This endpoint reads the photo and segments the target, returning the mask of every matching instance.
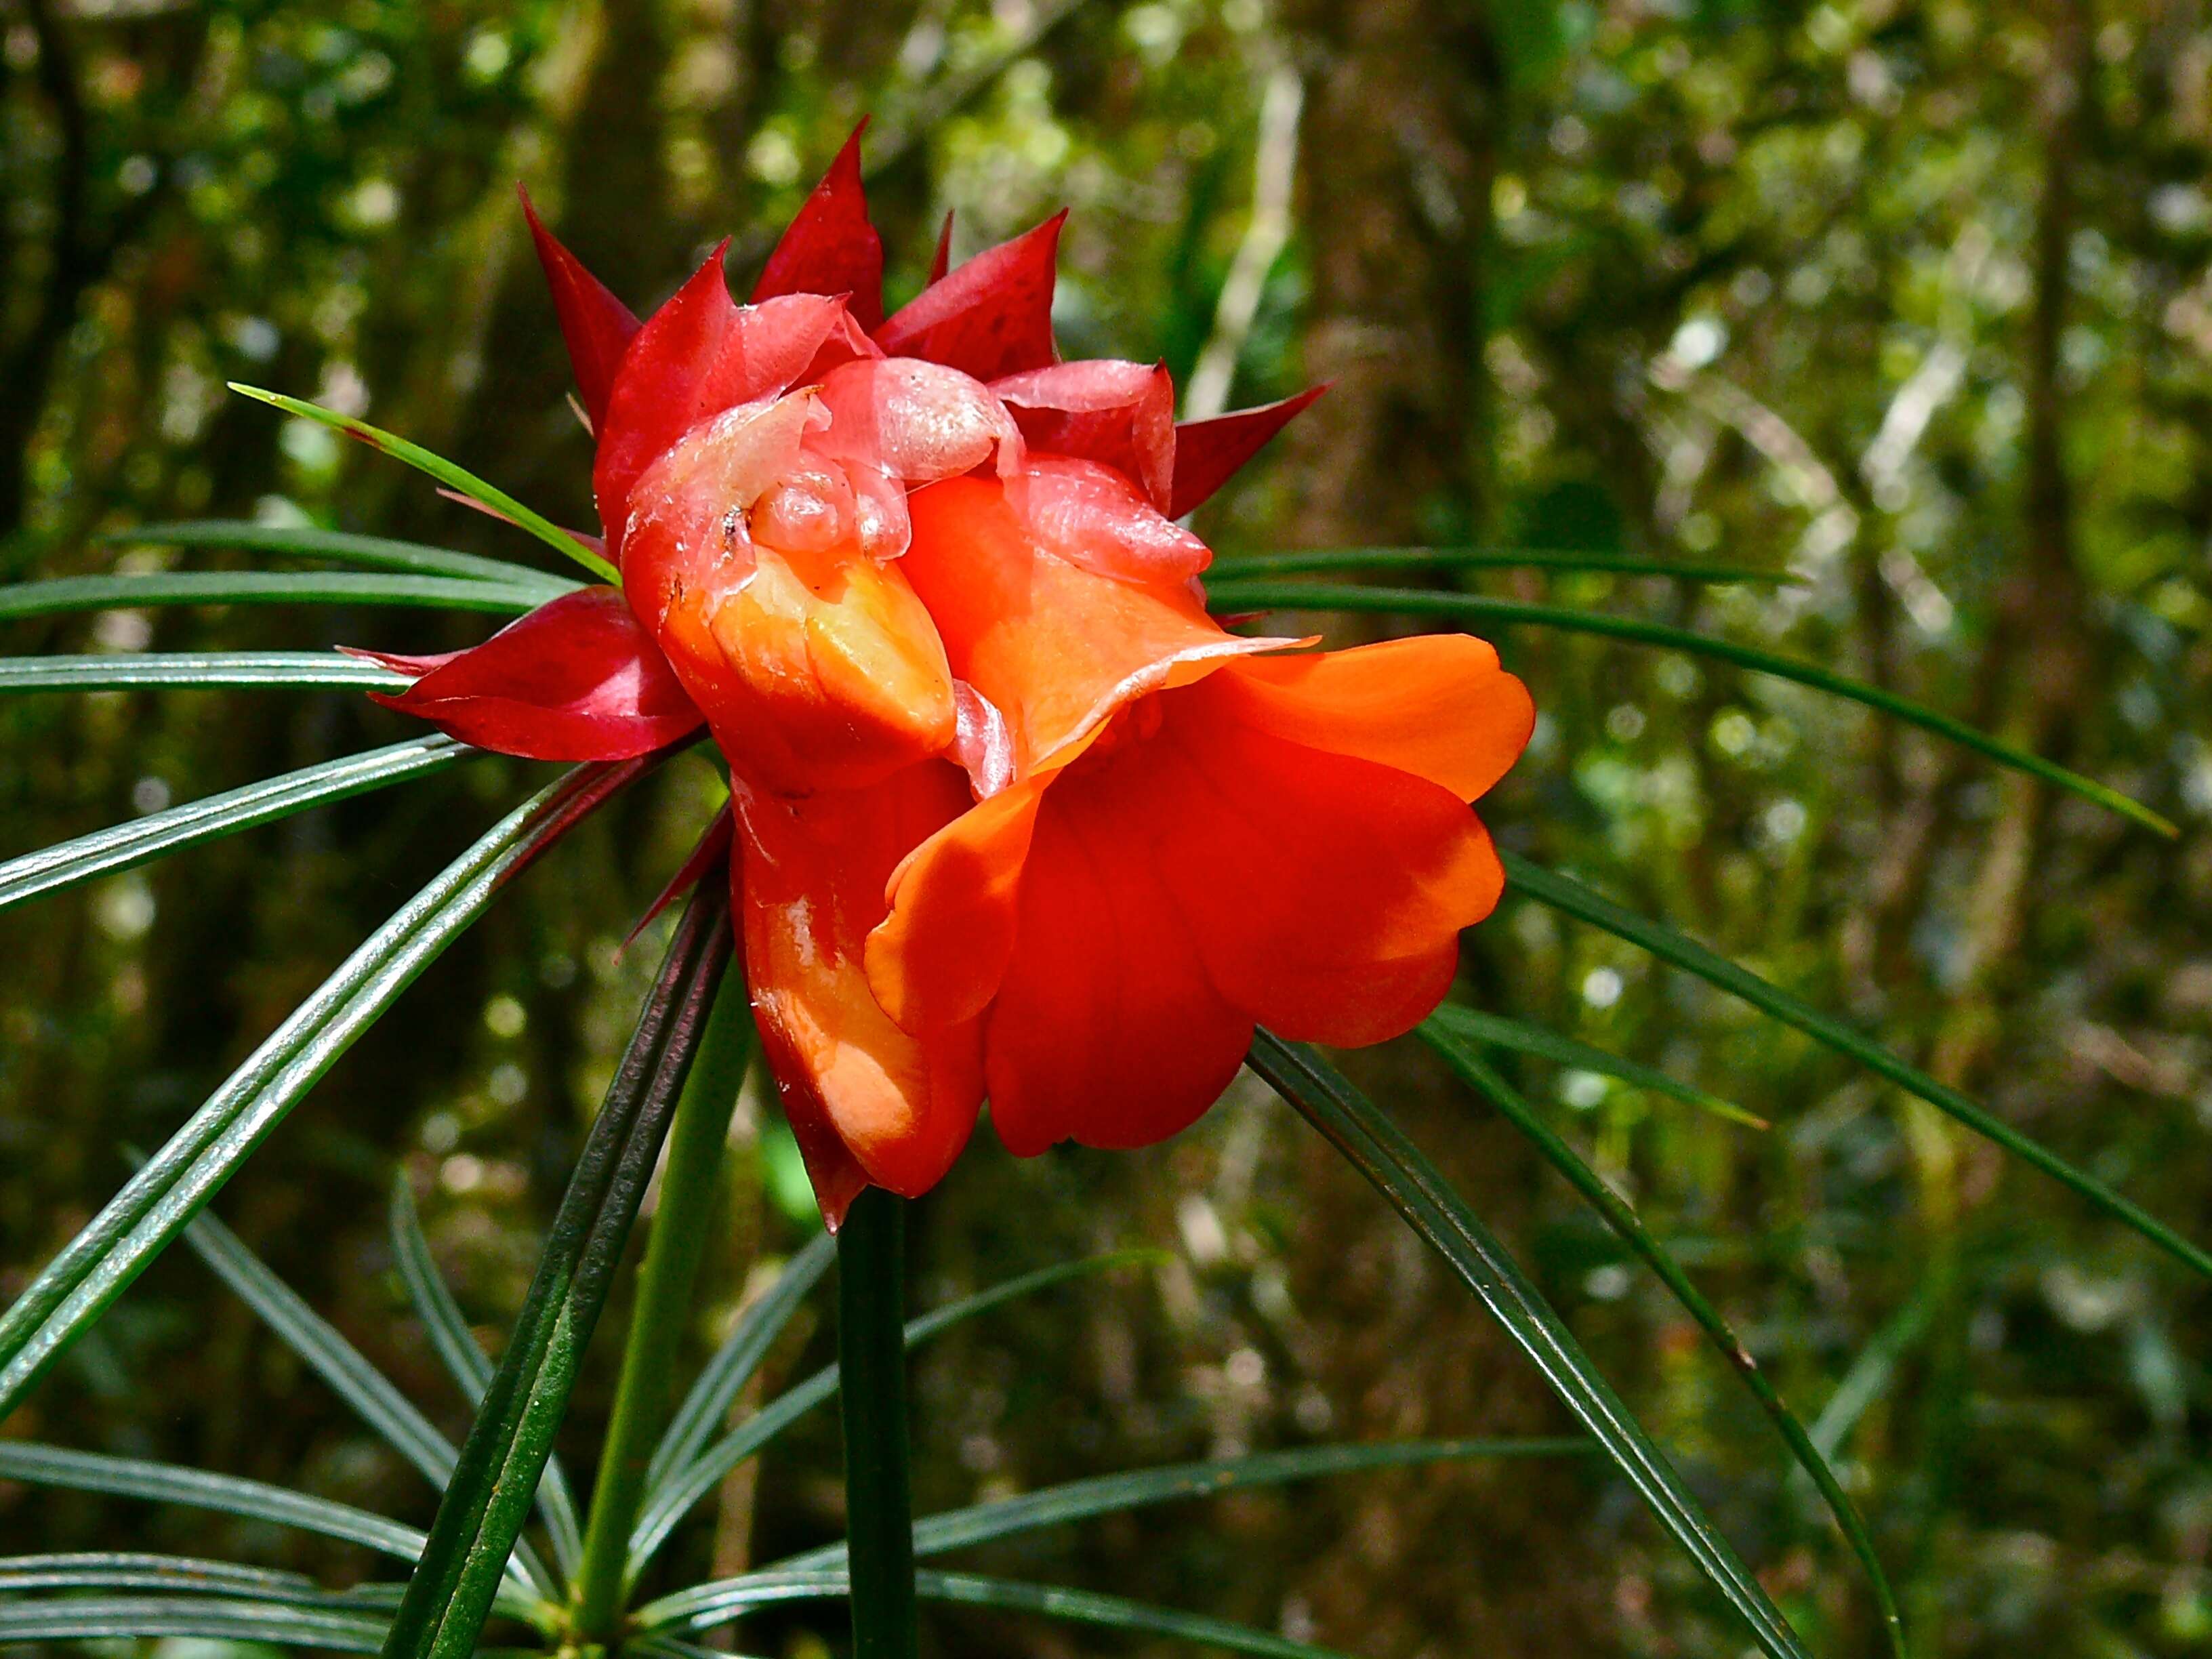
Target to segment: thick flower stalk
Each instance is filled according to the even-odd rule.
[[[1171,1136],[1204,1112],[1232,1076],[1261,1022],[1291,1037],[1354,1046],[1402,1034],[1441,1000],[1455,972],[1458,933],[1494,908],[1500,864],[1470,805],[1512,765],[1531,731],[1530,698],[1486,643],[1457,635],[1319,653],[1307,641],[1232,635],[1206,614],[1200,582],[1212,553],[1179,522],[1316,395],[1179,426],[1164,367],[1058,360],[1050,321],[1059,217],[946,271],[889,319],[881,312],[882,250],[862,198],[856,134],[781,240],[745,306],[730,295],[720,250],[643,325],[530,216],[593,434],[601,544],[623,580],[549,603],[475,649],[438,659],[382,658],[416,678],[389,702],[475,744],[542,759],[614,759],[652,751],[705,726],[731,767],[733,891],[764,1048],[830,1224],[869,1183],[915,1196],[943,1177],[988,1100],[1006,1145],[1026,1155],[1064,1139],[1125,1148]]]

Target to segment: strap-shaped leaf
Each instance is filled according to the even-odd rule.
[[[165,1637],[198,1638],[223,1642],[270,1644],[342,1652],[374,1653],[383,1632],[384,1621],[370,1616],[219,1597],[77,1596],[0,1606],[0,1643]]]
[[[96,691],[137,689],[200,690],[283,687],[396,691],[410,684],[406,676],[377,664],[331,652],[228,652],[59,655],[0,659],[0,695],[42,691]]]
[[[1613,1390],[1559,1316],[1480,1218],[1395,1123],[1310,1048],[1285,1042],[1263,1029],[1256,1034],[1248,1062],[1372,1184],[1486,1306],[1713,1585],[1743,1620],[1763,1650],[1776,1659],[1808,1659],[1806,1651],[1765,1593],[1705,1515],[1675,1470]]]
[[[669,1482],[650,1494],[632,1536],[629,1553],[632,1582],[690,1509],[719,1486],[725,1476],[765,1446],[799,1416],[836,1395],[839,1379],[834,1364],[817,1371],[764,1405],[762,1409],[675,1472]],[[1122,1266],[1162,1259],[1157,1250],[1136,1249],[1109,1253],[1032,1272],[907,1322],[903,1338],[909,1347],[1004,1304],[1081,1277]]]
[[[466,1659],[492,1609],[505,1563],[523,1524],[665,1135],[732,945],[726,886],[711,881],[695,891],[568,1183],[526,1298],[440,1504],[431,1534],[382,1650],[388,1659]]]
[[[674,1472],[693,1463],[716,1434],[743,1390],[807,1295],[818,1284],[836,1255],[835,1238],[825,1231],[814,1237],[787,1264],[772,1285],[738,1317],[672,1416],[647,1468],[648,1495],[664,1490]]]
[[[510,814],[404,906],[285,1021],[62,1250],[0,1318],[0,1420],[4,1420],[40,1376],[191,1220],[313,1084],[444,948],[480,915],[501,886],[569,827],[655,763],[650,756],[634,762],[578,767]]]
[[[386,747],[326,762],[153,813],[0,863],[0,911],[39,896],[145,863],[185,847],[225,837],[313,807],[428,775],[479,751],[441,733],[426,733]]]
[[[1696,1287],[1676,1260],[1650,1232],[1632,1207],[1617,1195],[1472,1046],[1429,1021],[1420,1033],[1462,1080],[1489,1101],[1598,1212],[1612,1231],[1650,1267],[1743,1382],[1827,1505],[1834,1520],[1868,1576],[1892,1650],[1900,1659],[1905,1655],[1903,1626],[1893,1590],[1866,1527],[1829,1465],[1732,1328]]]
[[[2212,1256],[2103,1182],[2041,1146],[1969,1099],[1913,1067],[1889,1050],[1761,977],[1664,925],[1625,909],[1578,881],[1510,853],[1503,854],[1509,884],[1532,898],[1613,933],[1743,1000],[1869,1068],[2045,1173],[2201,1274],[2212,1279]]]
[[[1529,1054],[1579,1070],[1608,1075],[1641,1089],[1680,1101],[1725,1120],[1762,1131],[1771,1128],[1768,1121],[1658,1070],[1539,1025],[1448,1003],[1437,1010],[1425,1023],[1458,1040],[1474,1042]]]
[[[1272,1659],[1344,1659],[1334,1650],[1202,1615],[1091,1592],[978,1576],[924,1571],[916,1574],[916,1592],[924,1600],[1028,1613],[1133,1634],[1163,1637]],[[678,1631],[694,1633],[717,1628],[759,1607],[797,1601],[837,1599],[848,1595],[848,1576],[841,1569],[811,1572],[764,1573],[713,1583],[645,1606],[635,1616],[640,1629],[656,1635]],[[684,1597],[688,1611],[671,1614],[666,1609]]]
[[[1629,576],[1658,576],[1698,584],[1801,585],[1806,579],[1794,572],[1552,550],[1459,546],[1413,547],[1396,546],[1304,549],[1262,555],[1226,556],[1218,559],[1208,574],[1224,580],[1305,574],[1352,573],[1415,569],[1530,568],[1565,573]]]
[[[1133,1470],[1069,1482],[1008,1498],[922,1517],[915,1522],[915,1552],[919,1557],[941,1554],[1017,1534],[1156,1504],[1206,1498],[1225,1492],[1352,1473],[1481,1460],[1587,1455],[1597,1448],[1585,1438],[1549,1438],[1457,1440],[1328,1445]],[[765,1571],[801,1571],[836,1565],[845,1547],[836,1543],[778,1561]]]
[[[377,1368],[211,1213],[202,1213],[185,1230],[185,1241],[218,1276],[382,1438],[437,1487],[443,1488],[457,1462],[458,1450]],[[515,1557],[521,1571],[544,1596],[558,1599],[558,1583],[525,1542],[518,1541]]]
[[[367,568],[542,586],[548,599],[580,585],[572,579],[511,561],[473,555],[416,543],[307,526],[264,525],[249,521],[214,520],[134,526],[99,538],[112,544],[234,549],[348,563]]]
[[[1889,691],[1809,663],[1694,631],[1629,617],[1491,596],[1425,590],[1260,580],[1209,583],[1209,604],[1218,610],[1240,611],[1268,610],[1357,611],[1552,627],[1684,651],[1793,682],[1875,708],[1960,744],[1998,763],[2113,811],[2171,838],[2179,832],[2167,818],[2112,788],[1984,733],[1967,723]]]
[[[389,1233],[403,1286],[437,1354],[471,1407],[479,1407],[493,1376],[493,1365],[483,1352],[434,1262],[404,1173],[396,1176],[389,1213]],[[538,1492],[538,1507],[558,1563],[572,1575],[581,1555],[581,1532],[571,1488],[557,1455],[550,1455]]]
[[[134,1552],[88,1552],[0,1558],[0,1595],[58,1590],[152,1591],[235,1596],[281,1605],[341,1608],[378,1607],[396,1603],[398,1586],[368,1584],[333,1592],[302,1574],[207,1559]]]
[[[489,508],[605,580],[620,584],[620,572],[601,555],[504,492],[433,452],[362,421],[295,398],[234,382],[229,389],[302,419],[331,427],[422,471],[471,501]]]
[[[0,586],[0,620],[125,607],[261,604],[322,604],[389,605],[512,614],[533,610],[546,600],[544,590],[532,585],[434,575],[353,572],[293,572],[219,571],[105,574],[58,578]]]

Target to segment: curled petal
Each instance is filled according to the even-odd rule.
[[[1056,364],[1006,377],[992,385],[1032,448],[1102,464],[1138,482],[1155,507],[1165,509],[1170,501],[1175,464],[1174,387],[1164,364],[1147,365],[1117,360],[1085,360]]]
[[[1207,420],[1181,423],[1176,428],[1174,475],[1166,510],[1171,518],[1182,518],[1207,499],[1279,430],[1328,388],[1316,386],[1276,403],[1232,412]]]
[[[846,295],[854,319],[870,331],[882,322],[883,244],[868,216],[860,165],[860,140],[867,123],[864,119],[847,140],[824,178],[802,206],[768,260],[751,296],[755,303],[790,294]]]
[[[603,524],[618,542],[631,515],[630,494],[641,474],[697,424],[729,410],[781,392],[828,358],[847,361],[856,349],[843,343],[845,306],[843,298],[793,294],[740,309],[730,297],[718,248],[684,288],[644,325],[625,355],[612,388],[600,431],[593,479]]]
[[[1080,568],[1127,580],[1165,583],[1186,582],[1201,574],[1212,562],[1212,550],[1194,535],[1160,513],[1138,492],[1124,474],[1097,463],[1060,455],[1037,455],[1007,487],[1007,496],[1042,547]]]
[[[544,228],[525,190],[520,199],[536,250],[547,278],[582,404],[595,432],[603,423],[609,396],[622,356],[641,326],[635,314]]]
[[[374,658],[404,671],[423,670],[413,685],[399,695],[371,694],[376,702],[426,720],[461,740],[498,752],[540,759],[574,762],[633,758],[674,741],[700,726],[702,718],[652,639],[614,588],[592,586],[563,595],[522,617],[478,647],[439,659]]]
[[[1058,236],[1066,216],[1064,211],[1021,235],[986,251],[931,284],[878,330],[876,340],[888,356],[918,357],[951,366],[986,382],[1054,362],[1051,314]]]
[[[828,374],[818,392],[830,424],[813,441],[823,453],[868,465],[915,487],[964,473],[997,455],[1002,471],[1019,463],[1023,442],[1006,410],[981,383],[958,370],[910,356],[850,362]]]
[[[737,789],[744,854],[736,897],[744,937],[749,983],[769,1061],[825,1213],[834,1226],[862,1182],[915,1196],[939,1181],[972,1133],[981,1091],[978,1030],[972,1024],[944,1028],[917,1039],[893,1023],[876,1002],[861,967],[864,939],[883,915],[884,882],[899,857],[967,805],[957,769],[933,762],[894,775],[872,788],[785,801]]]

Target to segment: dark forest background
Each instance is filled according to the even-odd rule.
[[[1484,590],[1630,610],[1808,657],[1936,704],[2136,793],[2184,825],[2173,843],[1809,691],[1630,646],[1523,629],[1498,641],[1544,712],[1528,759],[1484,809],[1506,844],[1577,869],[1869,1029],[2202,1239],[2212,1236],[2212,15],[2206,0],[1148,0],[0,1],[0,579],[231,561],[100,540],[135,522],[205,515],[325,524],[530,558],[529,544],[370,453],[223,391],[235,379],[313,397],[429,444],[564,522],[589,522],[588,453],[514,188],[641,310],[728,233],[739,283],[861,114],[896,289],[915,288],[948,209],[960,254],[1071,205],[1058,317],[1067,355],[1165,358],[1196,407],[1334,386],[1199,523],[1223,556],[1303,545],[1464,543],[1733,561],[1804,578],[1779,590],[1493,573]],[[2212,1295],[2064,1192],[1865,1074],[1610,939],[1511,902],[1469,942],[1475,998],[1656,1064],[1773,1121],[1759,1133],[1585,1073],[1525,1063],[1522,1081],[1686,1261],[1843,1467],[1899,1582],[1919,1654],[2133,1656],[2212,1652]],[[929,1350],[917,1382],[921,1500],[931,1509],[1134,1464],[1334,1438],[1560,1431],[1565,1415],[1481,1313],[1299,1121],[1249,1079],[1198,1128],[1151,1152],[1011,1160],[987,1136],[915,1216],[918,1298],[930,1302],[1084,1251],[1146,1243],[1164,1259],[995,1316]],[[397,1288],[382,1231],[390,1180],[404,1170],[469,1315],[496,1341],[658,952],[617,944],[711,810],[718,784],[696,760],[671,769],[536,867],[320,1086],[218,1205],[228,1221],[453,1431],[465,1422]],[[284,1012],[544,769],[488,758],[54,898],[0,920],[0,1301],[8,1297]],[[1600,1462],[1552,1461],[1368,1476],[1130,1516],[999,1547],[981,1564],[1212,1611],[1375,1656],[1728,1654],[1741,1644],[1725,1612]],[[1356,1066],[1502,1230],[1822,1655],[1876,1650],[1856,1570],[1754,1408],[1685,1318],[1508,1129],[1407,1043]],[[434,1498],[181,1250],[146,1277],[3,1432],[257,1474],[426,1522]],[[20,696],[0,705],[0,856],[381,741],[405,728],[355,696],[271,692]],[[486,624],[443,614],[251,608],[7,623],[0,650],[461,646]],[[0,1550],[158,1547],[359,1574],[343,1547],[124,1504],[0,1486]],[[836,1419],[822,1413],[733,1481],[678,1553],[726,1571],[835,1535]],[[812,1224],[787,1137],[758,1102],[743,1114],[698,1345]],[[938,1651],[1055,1658],[1128,1646],[985,1612],[933,1612]],[[843,1643],[835,1609],[757,1620],[742,1645],[799,1659]],[[569,1429],[588,1448],[612,1378],[603,1340]],[[828,1349],[806,1321],[770,1367],[787,1378]]]

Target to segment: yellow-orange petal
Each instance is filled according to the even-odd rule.
[[[742,857],[736,884],[751,998],[786,1109],[808,1155],[825,1212],[834,1218],[852,1195],[836,1156],[841,1148],[868,1181],[912,1197],[942,1178],[971,1133],[981,1095],[980,1030],[974,1024],[941,1028],[919,1038],[894,1024],[874,999],[862,966],[866,933],[883,919],[884,883],[899,858],[968,805],[957,769],[933,761],[908,769],[871,787],[787,800],[738,784],[736,796]]]
[[[1362,758],[1426,779],[1469,802],[1486,793],[1519,758],[1534,728],[1534,704],[1523,683],[1501,667],[1495,649],[1486,641],[1459,633],[1406,638],[1339,651],[1257,658],[1240,662],[1196,694],[1241,724],[1312,749]]]

